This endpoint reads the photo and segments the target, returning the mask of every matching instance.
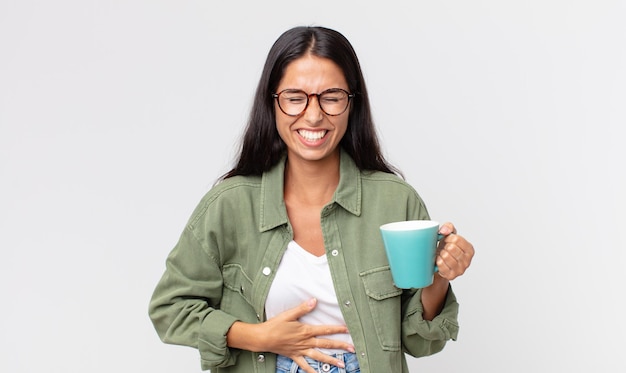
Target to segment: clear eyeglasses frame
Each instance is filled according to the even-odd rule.
[[[343,114],[347,109],[351,100],[355,95],[341,88],[331,88],[319,93],[313,93],[309,94],[301,90],[295,89],[286,89],[278,93],[271,94],[276,99],[280,110],[286,115],[295,117],[300,115],[306,111],[312,97],[316,97],[321,110],[327,115],[332,116],[337,116]]]

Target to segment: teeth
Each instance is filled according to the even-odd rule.
[[[303,130],[303,129],[298,131],[299,134],[307,140],[309,141],[313,141],[318,140],[324,137],[327,131],[315,131]]]

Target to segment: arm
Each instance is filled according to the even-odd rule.
[[[165,271],[152,296],[149,306],[149,315],[160,338],[166,343],[190,346],[199,349],[202,360],[213,366],[231,366],[236,362],[237,350],[228,349],[225,334],[237,318],[218,309],[221,300],[223,281],[218,261],[212,257],[195,235],[191,228],[187,227],[181,236],[179,241],[168,257]]]
[[[308,372],[315,373],[304,359],[304,355],[335,365],[342,366],[343,362],[320,352],[316,348],[334,348],[354,351],[354,347],[345,343],[317,337],[325,335],[348,332],[346,326],[335,326],[327,325],[315,326],[303,324],[297,321],[301,316],[313,310],[317,301],[312,300],[267,321],[259,324],[243,322],[236,317],[220,310],[224,283],[218,262],[204,248],[188,227],[167,260],[167,269],[156,289],[150,303],[150,316],[159,335],[164,342],[185,345],[198,348],[204,367],[226,367],[236,364],[238,354],[243,350],[258,352],[266,351],[290,357]]]
[[[421,299],[423,306],[423,316],[425,320],[432,320],[442,309],[449,286],[449,282],[455,278],[462,275],[469,266],[474,254],[474,249],[472,245],[462,237],[456,234],[456,228],[450,223],[445,223],[440,229],[439,233],[445,236],[439,243],[436,263],[439,269],[438,273],[434,278],[433,283],[422,291]]]
[[[450,284],[449,280],[435,274],[432,284],[426,288],[423,289],[421,293],[421,300],[423,307],[422,315],[424,320],[431,321],[442,311]]]
[[[433,354],[442,350],[448,339],[456,340],[458,332],[458,304],[450,286],[450,281],[463,274],[469,266],[474,254],[474,247],[462,237],[456,234],[456,230],[452,224],[446,223],[440,229],[440,233],[446,237],[440,241],[436,261],[439,271],[430,286],[420,290],[411,297],[405,300],[402,334],[405,350],[414,356],[423,356]]]
[[[303,357],[307,356],[322,362],[326,362],[340,367],[344,367],[343,361],[331,357],[320,352],[315,348],[342,349],[354,352],[354,347],[346,343],[317,337],[321,336],[340,333],[348,333],[347,326],[339,326],[321,325],[317,326],[302,324],[297,320],[302,316],[312,311],[317,303],[314,298],[292,309],[286,311],[274,318],[260,324],[250,324],[237,321],[230,328],[227,334],[227,343],[229,347],[258,352],[267,351],[289,357],[308,373],[316,373]]]

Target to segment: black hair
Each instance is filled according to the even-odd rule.
[[[353,159],[359,169],[381,171],[400,175],[400,172],[386,161],[381,152],[372,116],[366,87],[359,61],[351,44],[341,33],[329,28],[301,26],[286,31],[275,41],[268,54],[257,88],[249,119],[243,137],[239,157],[234,168],[221,177],[224,179],[239,175],[260,175],[278,163],[286,150],[286,146],[280,137],[276,128],[274,99],[272,95],[277,88],[288,65],[295,60],[309,54],[317,57],[330,59],[342,69],[350,92],[355,95],[351,103],[347,131],[339,144]]]

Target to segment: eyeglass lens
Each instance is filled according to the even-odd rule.
[[[309,103],[311,96],[317,96],[320,107],[325,113],[332,116],[342,114],[347,109],[351,96],[346,91],[337,88],[327,90],[319,94],[308,94],[303,91],[290,89],[282,91],[276,95],[280,109],[286,114],[292,116],[296,116],[305,111]]]

